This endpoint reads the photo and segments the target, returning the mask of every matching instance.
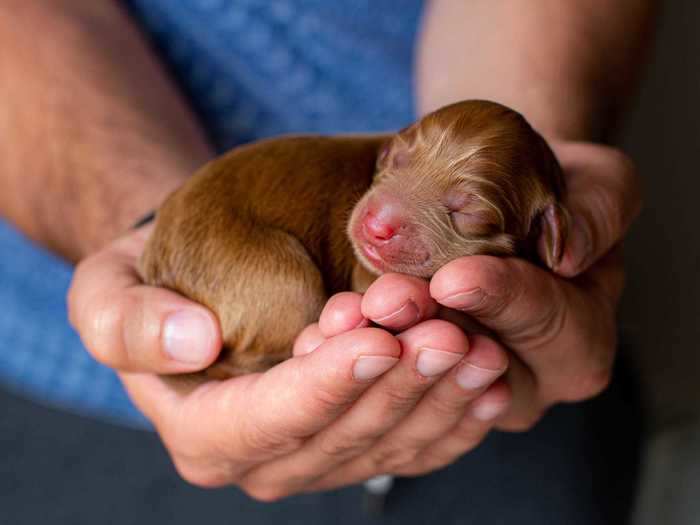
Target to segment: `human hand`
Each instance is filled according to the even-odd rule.
[[[217,319],[208,309],[169,290],[144,285],[138,273],[138,261],[154,225],[149,224],[122,237],[82,261],[76,268],[68,295],[68,307],[71,324],[76,328],[85,346],[96,359],[107,366],[123,371],[145,371],[161,374],[195,372],[205,368],[215,360],[221,347],[221,336]]]
[[[616,350],[616,309],[625,283],[620,244],[627,230],[641,208],[640,184],[633,166],[627,157],[613,148],[587,143],[559,143],[552,146],[565,172],[567,191],[565,202],[572,216],[571,226],[563,258],[554,275],[521,259],[477,256],[453,261],[434,274],[428,293],[441,304],[464,312],[487,328],[513,353],[507,379],[513,393],[513,402],[509,410],[499,421],[499,428],[506,430],[522,430],[530,428],[552,404],[563,401],[578,401],[594,396],[608,385]]]
[[[364,327],[359,294],[342,294],[330,300],[319,322],[302,333],[295,346],[295,357],[264,373],[199,384],[157,375],[201,369],[214,360],[221,342],[217,326],[209,311],[168,291],[142,285],[135,267],[148,233],[148,228],[130,234],[78,265],[69,297],[71,319],[93,356],[117,370],[133,400],[154,424],[183,478],[202,486],[238,485],[257,499],[270,500],[302,491],[323,489],[360,481],[380,473],[420,474],[451,462],[459,455],[477,444],[509,402],[509,391],[503,383],[492,384],[507,368],[506,352],[485,337],[473,337],[470,345],[462,332],[445,321],[429,320],[437,305],[429,298],[408,304],[418,280],[396,286],[388,275],[364,296],[371,314],[388,327],[402,331],[398,338],[381,329]],[[178,339],[176,328],[168,335],[167,320],[170,312],[191,311],[206,325],[193,340]],[[184,346],[201,344],[203,358],[197,363],[173,362],[167,349],[168,336]],[[397,315],[388,315],[403,304]]]

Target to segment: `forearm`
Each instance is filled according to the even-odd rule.
[[[0,115],[1,154],[0,159],[0,213],[23,230],[29,236],[71,260],[77,260],[125,230],[136,218],[155,206],[189,174],[212,154],[204,136],[176,89],[126,14],[113,1],[77,2],[70,0],[13,0],[0,5],[0,97],[4,102]]]
[[[652,0],[594,0],[571,2],[556,0],[525,1],[521,0],[433,0],[428,8],[418,51],[418,110],[423,113],[454,101],[470,98],[481,98],[499,101],[520,111],[546,136],[565,139],[599,139],[608,132],[625,101],[634,88],[651,30],[656,1]]]

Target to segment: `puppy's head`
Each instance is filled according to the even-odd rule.
[[[358,259],[373,273],[398,272],[429,278],[444,264],[459,257],[478,254],[505,255],[534,252],[539,241],[544,263],[553,268],[561,258],[566,228],[566,213],[559,202],[563,183],[560,167],[547,144],[518,113],[496,103],[483,101],[465,101],[437,110],[394,136],[379,153],[374,183],[354,209],[347,229]]]

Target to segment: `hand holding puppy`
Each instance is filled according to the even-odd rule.
[[[456,260],[433,277],[434,296],[442,301],[465,284],[491,293],[493,262],[501,269],[519,269],[514,278],[533,279],[514,289],[520,292],[497,303],[493,292],[474,314],[509,345],[519,359],[528,354],[527,366],[518,366],[512,358],[507,385],[496,380],[508,361],[500,344],[482,335],[472,339],[468,352],[461,331],[441,321],[420,322],[437,308],[426,285],[413,278],[388,274],[372,285],[360,302],[354,294],[336,297],[323,313],[320,324],[305,331],[297,345],[299,355],[319,345],[314,352],[293,358],[269,371],[184,390],[161,378],[139,372],[163,373],[193,371],[206,367],[214,360],[221,340],[214,317],[204,309],[167,290],[143,286],[136,268],[149,228],[130,234],[79,265],[70,297],[72,320],[95,356],[114,367],[132,371],[121,375],[134,400],[155,423],[183,476],[194,483],[210,486],[235,483],[260,499],[269,500],[301,491],[341,485],[386,472],[419,474],[449,463],[479,442],[499,415],[509,407],[511,388],[514,402],[501,425],[507,428],[527,428],[552,400],[586,398],[604,385],[614,349],[613,309],[622,271],[609,259],[593,265],[620,240],[639,207],[638,184],[628,161],[617,151],[588,144],[562,144],[554,148],[564,168],[569,188],[565,201],[576,221],[580,213],[584,226],[574,227],[558,270],[568,277],[592,265],[591,271],[574,286],[524,261],[480,256]],[[204,334],[190,348],[200,345],[199,362],[174,361],[165,350],[165,321],[173,312],[188,312],[203,320]],[[464,355],[461,361],[433,377],[418,375],[418,360],[426,347]],[[337,328],[346,329],[366,316],[395,331],[408,331],[399,360],[395,338],[382,330],[361,328],[333,335]],[[376,378],[358,382],[352,372],[361,355],[390,368]],[[575,372],[575,363],[590,364],[574,383],[553,368],[557,350],[570,361],[569,372]],[[470,392],[458,383],[459,373],[468,367],[492,372]],[[547,331],[542,313],[554,311],[579,320],[562,330]],[[453,423],[452,429],[435,428],[436,436],[415,435],[416,421],[424,422],[426,417]],[[365,422],[384,421],[393,431],[381,425],[357,426]],[[439,290],[442,281],[459,284]],[[469,260],[479,272],[463,266]],[[416,400],[427,391],[424,404]],[[468,304],[450,305],[469,310]],[[307,441],[316,447],[302,448]],[[392,300],[382,305],[382,296]],[[396,412],[400,421],[389,418]]]

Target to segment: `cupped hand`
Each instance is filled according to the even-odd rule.
[[[78,265],[69,299],[71,319],[91,352],[99,360],[119,370],[132,399],[154,423],[183,478],[202,486],[238,485],[257,499],[272,500],[303,491],[331,488],[357,482],[382,473],[418,475],[448,464],[478,444],[497,421],[499,428],[514,430],[529,428],[553,402],[583,399],[595,394],[607,385],[615,351],[615,311],[624,280],[617,247],[640,205],[638,183],[630,162],[616,150],[587,144],[567,144],[555,148],[568,177],[567,205],[574,219],[558,276],[519,259],[471,257],[451,262],[429,282],[392,274],[381,277],[364,296],[342,293],[329,301],[318,324],[308,327],[296,341],[294,357],[263,374],[253,374],[221,382],[189,383],[154,375],[200,370],[215,360],[221,341],[215,317],[207,310],[171,292],[142,285],[135,267],[149,228],[128,235]],[[491,335],[466,335],[453,324],[433,319],[437,303],[463,311],[489,329]],[[367,327],[368,319],[399,334]],[[507,383],[498,378],[507,370]],[[510,363],[503,345],[512,352]]]
[[[133,401],[153,423],[183,478],[202,486],[237,485],[257,499],[272,500],[299,492],[348,485],[382,473],[420,474],[447,464],[480,442],[495,420],[510,405],[510,389],[497,379],[507,370],[507,355],[499,344],[483,336],[468,337],[449,322],[431,319],[438,305],[426,294],[424,281],[388,275],[376,282],[366,295],[340,294],[329,301],[318,323],[307,328],[296,341],[294,357],[266,372],[220,381],[196,382],[166,375],[203,369],[217,357],[221,339],[215,317],[206,309],[166,290],[145,286],[139,279],[136,265],[149,231],[148,227],[124,237],[81,263],[77,268],[69,296],[70,317],[89,351],[100,361],[117,369]],[[400,334],[396,336],[384,329],[367,327],[368,318]]]
[[[620,245],[629,227],[641,208],[640,184],[630,159],[616,149],[588,143],[565,143],[552,145],[565,172],[567,188],[565,200],[571,215],[571,224],[563,258],[555,274],[517,258],[470,257],[453,261],[435,274],[430,284],[429,294],[442,305],[464,312],[487,328],[512,354],[507,380],[513,392],[513,402],[509,410],[499,421],[499,428],[506,430],[521,430],[530,428],[552,404],[564,401],[579,401],[595,395],[605,388],[609,382],[616,351],[616,311],[625,280]]]

